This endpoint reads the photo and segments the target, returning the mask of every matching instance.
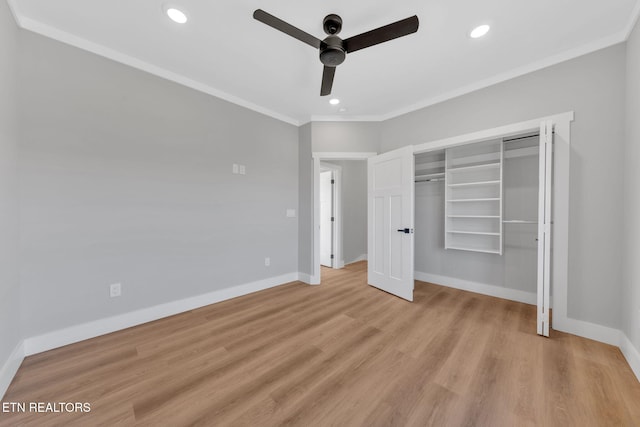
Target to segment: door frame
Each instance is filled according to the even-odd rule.
[[[370,157],[377,155],[377,152],[312,152],[313,164],[313,197],[312,201],[313,205],[313,242],[312,246],[313,256],[313,273],[310,278],[310,284],[316,285],[320,283],[321,279],[320,274],[321,269],[320,258],[320,237],[319,233],[320,221],[320,179],[321,161],[342,160],[348,160],[365,161]],[[342,268],[342,226],[338,228],[337,238],[333,242],[338,245],[338,249],[334,252],[335,258],[334,268]],[[341,185],[336,185],[336,189],[339,195],[337,205],[341,208]],[[340,216],[340,223],[342,218],[341,209],[336,217]]]
[[[569,319],[567,313],[569,213],[570,146],[571,138],[570,125],[574,118],[574,111],[530,120],[449,138],[414,145],[414,155],[418,154],[472,143],[513,136],[531,131],[539,131],[541,122],[551,122],[555,133],[554,139],[553,188],[551,215],[554,224],[551,229],[553,246],[553,253],[551,263],[552,303],[548,306],[553,307],[553,329],[569,332],[576,329],[574,319]]]

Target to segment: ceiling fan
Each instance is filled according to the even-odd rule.
[[[320,61],[324,64],[320,96],[325,96],[331,93],[336,67],[344,61],[347,53],[351,53],[368,47],[414,33],[418,30],[419,22],[417,15],[378,28],[343,40],[336,35],[342,30],[342,18],[335,14],[328,14],[323,21],[323,28],[327,36],[323,41],[258,8],[253,14],[253,18],[295,38],[319,50]]]

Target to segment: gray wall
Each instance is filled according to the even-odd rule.
[[[444,249],[445,199],[445,181],[415,183],[415,271],[532,293],[536,293],[537,261],[537,226],[528,224],[505,224],[503,237],[504,251],[503,255],[499,255],[476,252]],[[504,218],[534,220],[537,216],[538,178],[538,160],[536,155],[505,158],[503,171],[504,205]]]
[[[376,122],[312,122],[312,148],[313,152],[379,152],[380,128],[380,123]]]
[[[571,151],[568,310],[569,317],[616,328],[621,327],[622,233],[622,173],[625,103],[625,45],[621,44],[462,96],[383,122],[381,128],[381,152],[405,145],[421,143],[571,110],[575,111],[575,120],[572,125]]]
[[[313,241],[314,237],[313,230],[314,216],[313,205],[314,179],[313,175],[314,171],[312,153],[312,142],[311,123],[307,123],[299,128],[299,156],[298,160],[299,202],[298,253],[299,258],[298,267],[298,271],[311,276],[314,274],[313,269]]]
[[[637,23],[633,32],[627,43],[627,73],[626,77],[627,89],[626,134],[624,165],[625,174],[624,179],[624,220],[623,225],[625,238],[623,247],[624,263],[624,289],[623,308],[624,318],[623,331],[640,352],[640,261],[640,207],[640,72],[640,23]]]
[[[68,326],[234,286],[298,271],[298,219],[286,217],[286,208],[298,208],[298,128],[89,53],[22,30],[20,34],[20,81],[22,85],[19,109],[21,201],[21,283],[25,307],[23,318],[25,336],[32,336]],[[109,299],[108,284],[122,282],[122,298]],[[247,176],[232,174],[232,163],[246,164]],[[271,267],[265,267],[264,257],[271,257]]]
[[[341,188],[342,200],[342,220],[343,238],[342,257],[345,264],[352,263],[367,254],[367,161],[348,160],[346,161],[336,161],[326,162],[342,167],[342,184]]]
[[[21,339],[20,331],[18,261],[18,233],[17,140],[15,120],[16,82],[16,51],[18,30],[6,2],[0,0],[0,371],[10,355]]]

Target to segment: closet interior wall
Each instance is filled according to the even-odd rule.
[[[447,184],[444,177],[445,151],[441,150],[416,155],[415,211],[415,270],[417,279],[454,287],[462,281],[466,284],[504,288],[525,293],[525,301],[535,304],[537,269],[537,239],[538,176],[539,172],[538,155],[538,135],[525,135],[506,139],[504,145],[503,184],[503,255],[452,249],[445,249],[445,189]]]

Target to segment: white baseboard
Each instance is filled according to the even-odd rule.
[[[139,310],[70,327],[25,339],[24,344],[24,355],[31,355],[127,328],[191,310],[222,301],[230,299],[298,280],[300,275],[296,272],[215,291],[201,295],[170,302]]]
[[[415,279],[444,286],[477,293],[524,303],[534,305],[536,305],[537,301],[536,293],[528,292],[506,288],[450,277],[415,271],[414,275]]]
[[[343,266],[346,265],[352,264],[357,262],[366,261],[368,260],[367,254],[363,254],[359,256],[345,264],[344,260],[343,262]]]
[[[309,285],[318,285],[320,284],[320,280],[316,280],[315,276],[309,275],[311,274],[302,273],[298,273],[298,280]]]
[[[2,400],[7,390],[25,357],[24,346],[24,342],[19,342],[12,352],[8,359],[0,370],[0,400]]]
[[[630,366],[636,377],[640,382],[640,353],[638,350],[624,333],[621,333],[620,348],[623,354]]]
[[[552,329],[560,331],[616,346],[620,346],[622,334],[620,330],[580,320],[558,316],[554,314],[552,321]]]

